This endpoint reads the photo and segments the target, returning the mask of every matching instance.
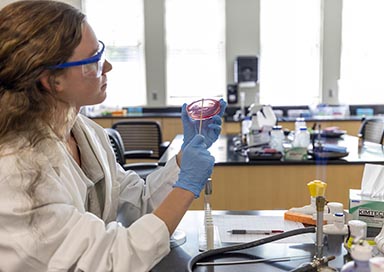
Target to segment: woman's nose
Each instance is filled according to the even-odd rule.
[[[111,63],[107,60],[105,60],[103,67],[103,74],[104,74],[112,70],[113,67]]]

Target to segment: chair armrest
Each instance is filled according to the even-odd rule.
[[[170,145],[170,141],[165,141],[161,143],[160,146],[159,150],[160,156],[160,158],[169,146]]]
[[[132,163],[126,164],[122,167],[126,170],[131,170],[137,173],[142,179],[146,180],[147,176],[154,171],[159,169],[163,167],[161,166],[159,166],[157,162],[147,162],[149,163],[143,162],[144,163],[139,162],[141,163]]]
[[[153,150],[131,150],[129,151],[125,151],[124,154],[125,159],[145,158],[151,158],[151,157],[153,154],[154,153]]]
[[[157,162],[141,162],[137,163],[129,163],[124,165],[124,169],[138,170],[145,169],[150,169],[157,168],[159,166]]]

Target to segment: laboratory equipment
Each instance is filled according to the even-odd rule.
[[[252,122],[251,117],[249,116],[245,116],[241,123],[241,127],[242,135],[241,140],[243,144],[248,144],[247,141],[247,137],[249,133]]]
[[[336,145],[332,144],[325,144],[318,141],[317,143],[313,142],[312,145],[312,149],[308,149],[308,154],[312,156],[315,159],[339,159],[348,156],[349,154],[346,147]]]
[[[305,152],[307,152],[307,149],[310,143],[310,135],[308,131],[306,126],[301,126],[297,132],[296,130],[292,146],[294,147],[301,148],[305,149]]]
[[[282,156],[283,158],[282,152],[276,150],[271,148],[265,148],[255,147],[251,147],[250,149],[249,147],[246,153],[249,160],[250,161],[255,161],[259,160],[263,161],[268,160],[281,160]]]
[[[371,272],[384,272],[384,257],[378,256],[374,256],[376,257],[372,257],[369,261],[369,265],[371,270]]]
[[[328,252],[329,253],[338,255],[340,254],[342,250],[342,246],[345,238],[348,234],[348,228],[346,224],[345,223],[345,217],[343,212],[339,212],[341,213],[337,213],[333,214],[333,223],[324,225],[323,230],[323,231],[325,235],[325,242],[323,243],[327,244]]]
[[[200,121],[199,128],[199,135],[202,131],[202,124],[203,120],[208,119],[212,117],[220,112],[220,102],[212,99],[206,99],[202,98],[202,99],[194,102],[187,106],[187,111],[191,118]],[[204,209],[205,213],[204,220],[204,230],[205,240],[206,244],[204,245],[206,250],[214,249],[214,226],[211,208],[210,197],[212,193],[212,182],[211,178],[208,178],[204,190]]]
[[[301,126],[298,131],[293,132],[294,137],[291,146],[292,147],[285,150],[285,159],[288,160],[307,160],[308,156],[308,149],[310,142],[310,135],[308,131],[306,126]]]
[[[283,153],[284,150],[283,143],[285,137],[282,128],[282,126],[278,125],[277,125],[272,128],[271,134],[270,147],[278,151]]]
[[[259,119],[257,115],[253,115],[251,119],[251,124],[249,128],[249,131],[246,138],[247,145],[250,147],[255,146],[260,146],[269,144],[270,140],[270,137],[269,130],[264,127],[260,125]]]
[[[349,251],[355,242],[356,243],[360,240],[368,238],[367,237],[367,223],[363,221],[359,220],[350,220],[348,223],[349,232],[349,236],[346,239],[344,247],[345,246]]]
[[[354,260],[347,263],[342,267],[341,272],[370,272],[369,261],[372,256],[372,246],[368,244],[368,242],[364,240],[359,240],[356,244],[352,245],[351,250],[351,255],[353,259]]]
[[[246,115],[245,106],[245,93],[246,92],[242,91],[240,93],[240,104],[241,118],[242,118]]]
[[[251,119],[251,125],[249,128],[249,132],[247,136],[247,144],[249,147],[253,146],[257,146],[268,145],[270,141],[270,132],[275,124],[277,119],[271,107],[269,106],[262,106],[257,108],[257,112],[254,112],[255,108],[254,108],[249,112],[252,112]]]
[[[212,193],[212,179],[208,178],[207,182],[204,189],[204,218],[203,225],[199,227],[199,251],[206,251],[212,250],[215,248],[221,248],[221,242],[218,230],[214,223],[212,212],[211,200],[210,200]]]
[[[343,212],[340,212],[332,214],[333,219],[327,221],[332,222],[324,226],[324,232],[328,234],[335,234],[347,235],[348,233],[348,228],[346,224],[345,223],[345,216]]]
[[[316,225],[316,241],[315,245],[316,247],[316,252],[312,262],[300,266],[296,269],[290,271],[293,272],[316,271],[322,271],[321,269],[324,265],[326,269],[325,271],[338,271],[335,269],[326,265],[331,260],[335,259],[335,256],[324,257],[323,254],[324,241],[323,240],[323,214],[326,201],[324,196],[320,195],[316,197],[316,212],[317,216]]]
[[[335,259],[335,256],[330,256],[328,257],[323,257],[319,259],[315,258],[312,262],[305,264],[297,268],[290,271],[291,272],[303,272],[318,271],[322,271],[321,268],[325,268],[324,271],[338,271],[334,269],[327,266],[327,263]]]
[[[205,213],[204,222],[205,226],[206,244],[206,250],[210,250],[214,248],[214,226],[212,214],[211,204],[210,199],[212,192],[212,182],[211,178],[209,178],[205,186],[204,195],[204,207]]]
[[[316,253],[315,258],[319,260],[323,257],[323,246],[324,248],[323,239],[323,217],[325,204],[326,202],[325,197],[320,195],[316,197],[316,216],[317,214],[316,221]]]
[[[186,109],[188,114],[192,119],[197,120],[205,120],[211,118],[215,115],[219,113],[221,109],[219,101],[214,99],[204,99],[203,97],[203,99],[195,101],[188,105]]]
[[[308,188],[310,195],[310,204],[302,207],[294,207],[285,212],[284,217],[286,220],[290,220],[299,222],[315,226],[316,222],[313,217],[316,216],[316,196],[324,196],[327,185],[328,184],[324,182],[319,180],[314,180],[306,184]]]
[[[289,237],[302,234],[309,233],[315,233],[315,227],[307,227],[306,228],[294,229],[280,234],[272,235],[268,237],[246,243],[237,244],[225,247],[216,248],[214,249],[205,251],[195,256],[189,260],[187,267],[187,272],[192,272],[194,267],[196,266],[196,263],[209,257],[219,257],[227,252],[231,252],[250,248],[258,246]],[[258,262],[257,258],[248,261]]]
[[[295,126],[295,132],[297,133],[300,129],[302,127],[306,127],[306,123],[304,118],[302,117],[298,117],[297,119],[296,117]]]
[[[180,150],[184,150],[187,144],[195,137],[197,133],[205,135],[204,141],[208,149],[218,138],[221,131],[222,119],[227,104],[222,98],[218,101],[210,99],[203,99],[198,103],[193,103],[189,105],[183,104],[181,112],[181,117],[183,129],[183,143]],[[208,103],[212,103],[210,102],[214,101],[215,112],[218,111],[216,115],[210,116],[213,112],[209,111],[209,115],[207,111],[206,111]],[[191,109],[188,112],[187,108]],[[208,117],[210,119],[203,119]]]
[[[185,243],[186,241],[186,234],[183,230],[179,229],[176,229],[170,238],[170,247],[173,248],[181,245]]]
[[[251,116],[255,114],[257,114],[257,112],[259,112],[263,107],[263,105],[255,103],[254,103],[250,105],[248,109],[248,115]]]
[[[329,202],[328,201],[327,206],[329,213],[324,215],[324,218],[328,221],[328,225],[329,224],[336,222],[336,221],[339,222],[342,220],[344,225],[344,208],[342,203],[338,202]],[[338,217],[342,216],[341,217],[341,218]]]

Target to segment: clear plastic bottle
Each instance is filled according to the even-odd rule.
[[[273,127],[271,131],[271,136],[270,147],[277,150],[278,151],[283,152],[283,142],[285,138],[282,128],[282,126],[278,125],[277,125]]]
[[[310,143],[310,135],[307,129],[307,127],[303,126],[301,126],[299,130],[299,131],[296,132],[295,135],[292,145],[293,147],[308,148],[308,147]]]

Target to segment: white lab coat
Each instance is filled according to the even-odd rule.
[[[7,148],[6,155],[0,154],[0,271],[12,272],[17,271],[29,272],[58,271],[88,271],[92,272],[103,271],[148,271],[169,252],[169,234],[164,222],[150,212],[159,204],[170,191],[180,172],[174,158],[162,169],[148,176],[146,184],[132,171],[125,172],[115,161],[115,157],[103,128],[84,116],[79,115],[73,129],[81,154],[82,170],[76,163],[61,143],[47,141],[39,147],[27,148],[16,153],[14,148]],[[119,210],[124,209],[121,216],[128,218],[128,222],[136,221],[126,229],[115,221]],[[36,170],[37,165],[40,169],[40,174]]]

